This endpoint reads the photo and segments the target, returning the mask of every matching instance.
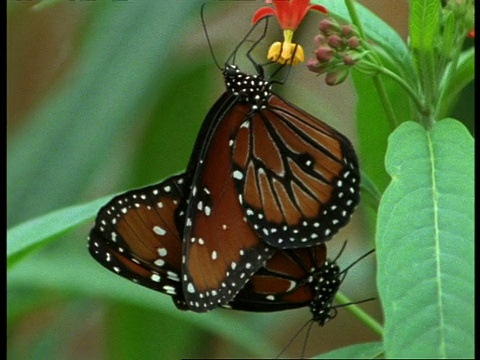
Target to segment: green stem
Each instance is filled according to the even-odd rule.
[[[362,192],[365,196],[362,195],[364,203],[370,205],[372,209],[376,212],[378,208],[382,195],[382,194],[378,189],[375,184],[372,180],[365,172],[361,170],[361,178],[362,180],[360,186]]]
[[[389,77],[395,81],[406,90],[406,91],[415,104],[417,108],[417,110],[421,113],[425,113],[425,107],[422,101],[419,100],[419,95],[399,76],[393,72],[386,68],[382,66],[378,66],[377,69],[379,72]]]
[[[379,76],[373,76],[374,84],[376,89],[378,93],[386,114],[388,120],[393,130],[399,124],[392,106],[385,89],[383,82]],[[353,24],[357,27],[360,36],[364,41],[366,45],[367,43],[364,30],[361,22],[355,7],[355,0],[345,0],[345,4],[346,6]]]
[[[392,105],[389,99],[384,85],[382,80],[380,76],[376,75],[373,78],[374,84],[378,93],[386,115],[392,129],[393,130],[399,125],[397,118]]]
[[[362,39],[365,39],[365,35],[362,24],[355,8],[355,1],[353,0],[345,0],[345,4],[349,13],[351,19],[353,24],[356,26]]]
[[[445,56],[442,56],[441,60],[444,60],[445,65],[441,67],[444,75],[442,81],[440,81],[441,86],[440,87],[439,96],[434,111],[434,117],[438,120],[441,113],[442,106],[446,103],[445,97],[446,95],[445,90],[447,89],[451,91],[451,83],[456,71],[458,67],[459,59],[462,51],[460,47],[464,45],[462,40],[454,42],[461,45],[454,48],[453,55],[449,63],[445,60]]]
[[[358,306],[353,303],[349,298],[339,291],[336,296],[336,300],[343,305],[349,305],[344,307],[353,314],[362,322],[372,329],[375,332],[381,336],[383,336],[383,328],[380,323],[379,323],[372,317]]]

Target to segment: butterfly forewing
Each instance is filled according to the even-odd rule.
[[[243,121],[244,115],[229,117],[229,121],[219,121],[230,114],[236,105],[222,97],[211,110],[203,127],[207,128],[200,131],[205,135],[196,145],[190,162],[189,169],[193,168],[192,186],[186,211],[183,251],[184,255],[182,267],[184,292],[188,305],[198,311],[205,311],[229,302],[244,285],[252,274],[273,254],[270,247],[259,238],[253,229],[246,221],[238,194],[235,188],[230,159],[230,136],[234,128],[240,126],[239,122]]]
[[[236,183],[236,188],[243,201],[242,204],[248,221],[265,242],[274,247],[285,249],[311,246],[327,241],[342,227],[348,222],[359,200],[359,192],[360,178],[357,159],[353,147],[347,138],[326,124],[288,103],[277,95],[271,94],[266,107],[260,110],[248,110],[246,105],[237,105],[235,109],[237,117],[244,119],[233,133],[231,150],[232,162],[232,173]]]
[[[89,252],[98,262],[111,271],[134,282],[155,290],[171,295],[177,307],[181,309],[186,309],[180,279],[182,246],[180,234],[177,229],[175,216],[184,192],[184,176],[174,176],[157,185],[127,192],[114,198],[99,211],[94,226],[90,232],[88,243]]]

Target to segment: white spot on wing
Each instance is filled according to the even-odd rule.
[[[166,230],[158,226],[154,226],[153,229],[153,231],[157,234],[161,236],[165,235],[167,233]]]

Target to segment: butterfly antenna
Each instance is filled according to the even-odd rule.
[[[341,271],[342,274],[348,272],[348,270],[354,266],[356,264],[366,257],[376,251],[373,249],[369,251],[361,256],[353,262],[347,267]],[[342,252],[345,246],[346,245],[344,245],[340,253]],[[345,243],[343,244],[346,244],[346,240]],[[338,259],[338,256],[337,257]]]
[[[376,251],[374,250],[376,249],[372,249],[358,258],[347,267],[340,272],[340,275],[343,275],[341,279],[340,280],[340,285],[345,280],[348,270],[352,268],[353,266],[366,257]],[[372,298],[368,298],[363,300],[337,305],[330,307],[336,311],[336,309],[350,305],[354,305],[374,300],[377,298],[373,297]],[[339,256],[345,247],[346,243],[346,240],[337,258],[337,260]]]
[[[305,337],[302,349],[301,358],[303,359],[305,356],[306,348],[308,339],[310,335],[311,330],[314,323],[314,321],[309,321],[310,323],[310,325],[307,330],[306,337]]]
[[[255,23],[250,29],[239,43],[235,48],[232,53],[227,59],[227,63],[234,63],[236,55],[240,47],[247,41],[249,37],[256,28],[258,24],[259,23]],[[262,36],[256,41],[254,43],[250,48],[247,53],[247,55],[248,59],[252,62],[258,72],[258,65],[253,59],[250,55],[250,53],[257,44],[265,37],[267,25],[268,25],[268,21],[267,20]]]
[[[339,304],[331,307],[331,309],[337,310],[336,309],[352,305],[357,305],[366,302],[376,300],[376,297],[370,297],[372,298],[362,299],[364,300],[355,301],[343,304]]]
[[[348,240],[345,240],[343,243],[342,247],[335,258],[332,262],[337,262],[337,261],[340,257],[345,249],[347,245]]]
[[[366,257],[376,251],[374,250],[376,249],[372,249],[358,258],[354,261],[348,266],[340,272],[339,273],[338,275],[341,276],[340,280],[340,284],[342,284],[345,279],[348,272],[352,267]],[[346,240],[343,245],[340,251],[332,262],[333,263],[335,263],[338,259],[344,250],[346,246],[347,240]]]
[[[219,64],[215,56],[211,42],[207,29],[204,13],[204,8],[205,10],[206,3],[203,3],[201,6],[201,17],[202,25],[211,55],[216,66],[219,70],[222,70],[223,69]]]
[[[282,354],[287,350],[293,342],[305,328],[310,322],[310,329],[314,321],[310,320],[309,320],[301,327],[289,341],[287,344],[277,356],[276,359],[279,359]],[[309,331],[308,329],[307,336]]]

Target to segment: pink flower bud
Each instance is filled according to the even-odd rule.
[[[349,74],[349,70],[345,70],[341,71],[331,72],[326,75],[325,80],[326,84],[330,86],[338,85],[345,81]]]
[[[325,46],[320,46],[315,52],[316,58],[317,56],[318,61],[323,63],[325,62],[329,62],[333,57],[335,53],[335,52],[331,47]]]
[[[348,39],[347,43],[350,48],[353,49],[357,49],[360,45],[360,39],[358,37],[354,36],[352,36],[352,37]]]
[[[352,66],[358,61],[354,59],[351,54],[345,54],[347,55],[343,56],[343,61],[345,65]]]
[[[330,46],[335,49],[340,49],[344,47],[344,42],[342,38],[338,35],[337,34],[333,34],[328,37],[327,41]]]
[[[325,44],[326,42],[325,36],[321,34],[317,35],[314,38],[315,47],[318,47]]]
[[[338,23],[333,19],[329,18],[331,19],[325,19],[321,21],[320,20],[319,27],[320,32],[321,32],[327,35],[330,35],[338,31],[339,29]]]
[[[306,65],[309,70],[313,72],[319,72],[318,68],[320,64],[317,59],[313,58],[312,58],[307,61]]]
[[[343,25],[342,28],[341,33],[343,36],[348,38],[349,37],[355,34],[354,33],[354,32],[351,26],[352,25]]]

